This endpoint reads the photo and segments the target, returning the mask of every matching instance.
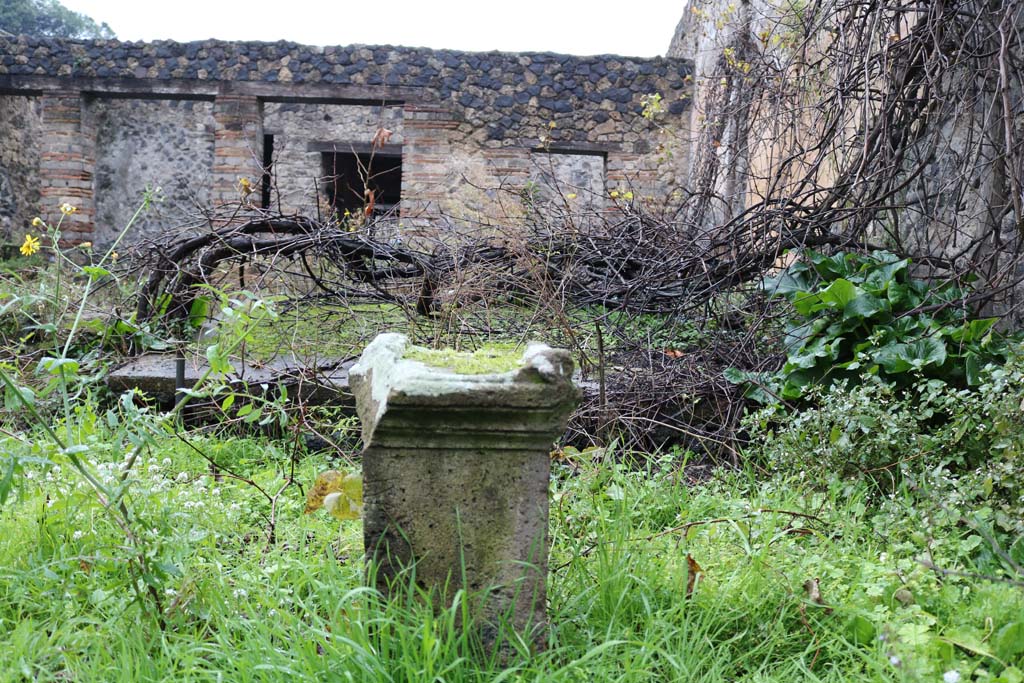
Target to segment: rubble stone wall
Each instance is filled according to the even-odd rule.
[[[214,136],[213,103],[209,101],[180,100],[96,99],[86,105],[96,137],[95,184],[96,223],[95,238],[99,244],[111,243],[127,225],[149,191],[151,201],[124,236],[130,243],[152,236],[169,226],[185,226],[209,203],[210,171],[213,162]]]
[[[20,242],[26,227],[30,224],[39,201],[39,146],[37,137],[39,128],[38,101],[33,97],[0,97],[0,242]]]
[[[272,209],[308,212],[315,207],[325,150],[368,145],[379,127],[393,131],[389,142],[402,156],[402,218],[414,231],[460,221],[502,221],[521,214],[520,200],[539,184],[573,187],[582,204],[602,209],[605,194],[617,189],[662,199],[685,182],[689,149],[642,114],[644,95],[660,93],[669,116],[683,116],[689,103],[691,62],[677,59],[641,59],[606,55],[582,57],[547,53],[477,53],[384,46],[311,47],[287,43],[73,41],[24,37],[0,38],[0,91],[23,109],[33,97],[41,122],[34,135],[44,161],[39,196],[71,201],[79,208],[68,236],[73,240],[109,243],[131,215],[145,187],[162,187],[165,203],[132,232],[143,237],[184,219],[181,210],[239,201],[242,177],[255,187],[247,201],[262,202],[258,186],[264,173],[264,142],[273,139]],[[18,206],[37,208],[41,202],[22,189],[14,189]],[[10,132],[0,144],[26,151],[30,143],[9,143]]]

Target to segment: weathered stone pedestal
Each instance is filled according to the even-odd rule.
[[[410,579],[448,602],[460,588],[473,595],[472,610],[485,641],[494,641],[494,628],[506,615],[519,632],[529,629],[536,640],[544,631],[548,545],[548,487],[551,443],[561,434],[579,393],[571,382],[572,360],[568,352],[533,343],[514,363],[516,370],[465,375],[438,363],[399,334],[381,334],[367,348],[349,375],[363,429],[364,540],[367,556],[376,563],[377,587],[386,592]]]

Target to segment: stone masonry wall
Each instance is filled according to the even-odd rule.
[[[96,207],[95,241],[105,245],[113,241],[138,209],[148,188],[154,199],[125,236],[130,243],[153,235],[170,226],[182,226],[208,204],[210,196],[210,174],[214,153],[214,136],[213,103],[208,101],[178,100],[97,99],[87,105],[96,133],[95,203]]]
[[[402,153],[402,219],[412,232],[459,222],[505,223],[522,215],[523,189],[558,186],[576,195],[581,207],[605,208],[605,194],[616,189],[662,198],[685,181],[689,149],[641,114],[643,95],[660,93],[670,116],[682,116],[688,106],[691,65],[687,60],[627,58],[607,55],[582,57],[544,53],[475,53],[382,46],[310,47],[287,43],[65,41],[22,37],[0,39],[0,92],[26,97],[41,96],[43,154],[42,195],[67,198],[80,207],[69,237],[109,242],[126,221],[142,189],[159,181],[167,198],[162,211],[140,225],[137,234],[180,223],[178,208],[238,202],[240,177],[257,185],[262,174],[264,135],[273,136],[273,208],[308,212],[314,208],[316,179],[323,175],[322,152],[368,144],[379,126],[394,131],[389,143]]]
[[[19,242],[36,212],[39,200],[39,149],[38,140],[39,120],[38,101],[32,97],[0,97],[0,242]]]
[[[384,46],[309,47],[292,43],[168,42],[72,41],[24,37],[0,39],[0,76],[45,76],[65,78],[252,83],[379,88],[382,93],[389,88],[406,88],[406,95],[418,89],[420,97],[459,112],[459,118],[473,125],[475,138],[491,147],[514,143],[520,139],[536,139],[552,120],[559,122],[557,139],[576,142],[620,142],[636,153],[647,122],[637,115],[641,95],[661,92],[671,113],[680,115],[687,105],[684,93],[688,91],[689,62],[681,60],[628,58],[608,55],[583,57],[545,53],[477,53]]]
[[[333,146],[340,152],[359,151],[370,144],[378,128],[385,128],[393,132],[389,144],[402,145],[402,106],[360,105],[342,105],[307,103],[274,103],[264,105],[264,134],[274,136],[273,149],[273,187],[271,195],[271,207],[276,210],[279,206],[284,213],[315,210],[318,190],[323,194],[322,154]]]

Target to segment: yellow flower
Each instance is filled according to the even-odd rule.
[[[610,193],[610,197],[614,199],[619,197],[619,193],[617,190],[612,190]]]
[[[60,205],[60,211],[65,215],[69,215],[75,213],[78,209],[69,203],[65,202]]]
[[[34,227],[40,227],[44,225],[44,221],[39,217],[37,215],[32,221],[31,225]]]
[[[628,191],[623,194],[623,197],[627,200],[633,200],[634,196],[634,195],[632,191]]]
[[[23,243],[20,248],[21,253],[26,256],[30,256],[39,251],[40,249],[40,243],[39,239],[31,235],[26,235]]]
[[[555,121],[553,119],[551,122],[550,120],[548,126],[551,130],[552,129],[556,128],[557,125]]]
[[[574,193],[569,193],[565,195],[566,199],[567,199],[571,200],[576,198],[578,194]]]
[[[111,260],[112,261],[116,262],[118,258],[118,254],[115,250],[115,252],[111,252],[110,256]]]
[[[92,243],[88,241],[84,242],[82,242],[79,246],[80,248],[85,249],[91,249],[92,247]]]

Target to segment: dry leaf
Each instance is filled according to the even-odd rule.
[[[318,510],[323,506],[324,498],[330,493],[338,490],[336,487],[340,482],[344,475],[340,472],[336,470],[328,470],[319,474],[307,495],[307,502],[304,513],[309,514]]]
[[[695,561],[691,554],[688,553],[686,558],[687,560],[687,584],[685,598],[688,599],[692,596],[697,584],[698,578],[704,576],[704,572],[700,565]]]
[[[393,134],[393,131],[382,127],[378,128],[371,140],[371,144],[372,148],[377,149],[381,148],[389,142]]]
[[[807,594],[810,601],[820,606],[825,607],[825,614],[830,614],[833,610],[824,601],[821,595],[820,588],[820,582],[819,578],[813,578],[804,582],[803,587]]]
[[[350,520],[357,519],[361,516],[363,504],[361,475],[355,473],[345,474],[335,470],[329,470],[319,474],[307,495],[307,504],[304,512],[308,514],[316,511],[323,507],[333,516],[340,520]]]

